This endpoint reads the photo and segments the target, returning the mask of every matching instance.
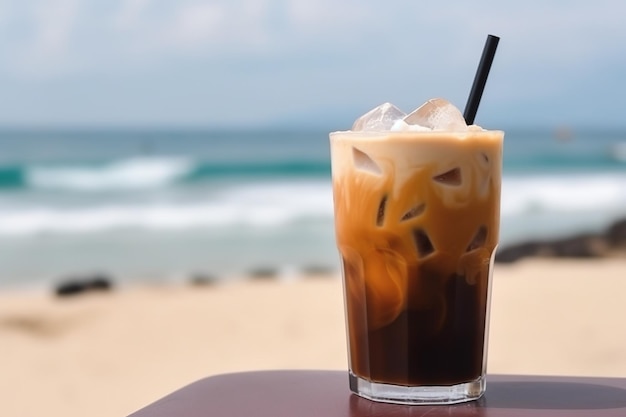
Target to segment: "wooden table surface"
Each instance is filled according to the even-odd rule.
[[[349,391],[347,372],[333,371],[260,371],[219,375],[202,379],[179,390],[134,413],[130,417],[341,417],[559,417],[626,417],[626,378],[588,378],[491,375],[487,377],[487,392],[480,400],[464,404],[448,406],[408,406],[377,403],[356,396]]]

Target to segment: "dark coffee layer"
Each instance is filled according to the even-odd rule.
[[[447,279],[443,292],[443,302],[433,304],[431,308],[415,309],[407,308],[390,324],[374,330],[369,330],[366,311],[358,311],[361,305],[348,302],[349,322],[351,329],[350,355],[353,373],[365,379],[375,382],[389,383],[401,385],[451,385],[476,380],[482,373],[486,315],[487,285],[469,285],[465,277],[453,276]],[[435,276],[430,279],[437,280],[441,278]]]

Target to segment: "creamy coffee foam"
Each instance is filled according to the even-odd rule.
[[[462,181],[447,188],[440,180],[424,186],[433,186],[433,189],[447,205],[462,205],[474,197],[485,198],[491,179],[500,183],[501,145],[502,133],[497,131],[470,130],[462,133],[430,132],[336,132],[331,134],[332,153],[331,158],[334,182],[340,182],[347,176],[358,178],[358,181],[369,183],[372,188],[386,178],[392,178],[391,191],[396,195],[407,181],[419,171],[428,171],[435,177],[457,169]]]

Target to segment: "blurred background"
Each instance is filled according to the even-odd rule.
[[[626,213],[626,53],[625,4],[616,0],[503,3],[496,1],[430,3],[405,1],[385,2],[366,0],[232,0],[167,2],[156,0],[0,0],[0,286],[47,286],[67,275],[100,272],[113,275],[120,283],[176,281],[197,274],[225,279],[260,270],[288,276],[304,271],[335,270],[338,264],[333,241],[328,131],[348,129],[355,118],[386,100],[409,112],[431,97],[445,97],[463,109],[487,33],[502,37],[476,122],[486,128],[506,130],[501,237],[503,246],[532,238],[601,231]]]

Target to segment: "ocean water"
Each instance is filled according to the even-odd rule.
[[[48,285],[67,275],[95,272],[109,273],[121,282],[183,280],[193,274],[206,274],[221,278],[244,275],[254,269],[275,269],[285,277],[307,268],[338,269],[338,259],[334,245],[328,137],[325,131],[227,131],[71,130],[67,131],[25,130],[0,132],[0,286]],[[501,246],[531,238],[545,238],[604,229],[617,218],[626,217],[626,131],[575,131],[565,137],[544,129],[506,131],[502,207]]]

